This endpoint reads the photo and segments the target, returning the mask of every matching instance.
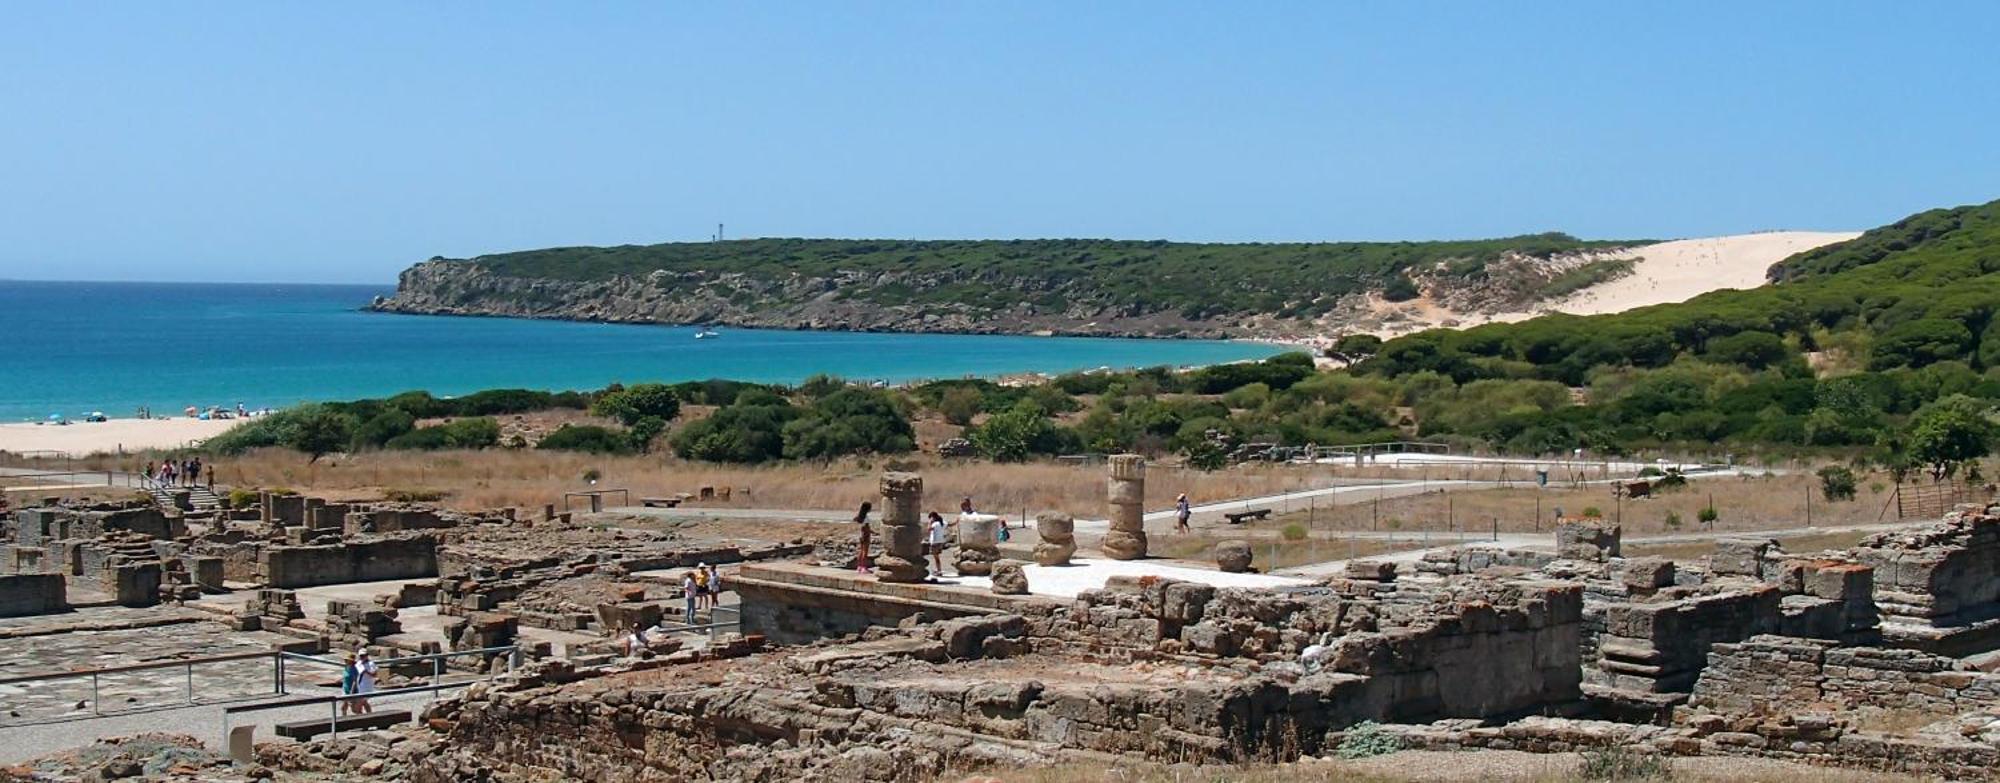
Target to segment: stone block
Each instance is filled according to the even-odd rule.
[[[1870,597],[1873,592],[1873,569],[1865,565],[1851,564],[1828,564],[1814,569],[1805,576],[1805,591],[1819,598],[1836,601],[1844,601]]]
[[[1253,556],[1250,545],[1245,540],[1226,540],[1216,544],[1214,553],[1219,571],[1233,573],[1250,572]]]
[[[1772,539],[1727,538],[1717,541],[1714,552],[1709,559],[1709,570],[1715,575],[1731,575],[1761,578],[1763,562],[1766,554],[1777,545]]]
[[[1347,562],[1343,570],[1347,579],[1383,582],[1394,582],[1397,572],[1397,567],[1394,562],[1386,561],[1356,560]]]
[[[1622,531],[1618,525],[1597,520],[1572,520],[1562,522],[1557,526],[1556,539],[1558,557],[1577,560],[1602,561],[1619,555],[1621,550]]]
[[[1628,588],[1636,590],[1650,590],[1673,585],[1675,580],[1675,565],[1672,560],[1656,557],[1626,558],[1621,576],[1622,581]]]

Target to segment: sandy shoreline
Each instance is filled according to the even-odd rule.
[[[243,420],[205,420],[182,417],[159,419],[114,419],[102,422],[74,421],[67,425],[24,423],[0,423],[0,450],[19,454],[33,452],[59,452],[78,457],[96,453],[111,454],[156,449],[170,449],[190,446],[223,432]]]

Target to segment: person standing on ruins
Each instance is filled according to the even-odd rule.
[[[1176,531],[1180,533],[1186,533],[1191,531],[1189,523],[1191,515],[1191,507],[1188,497],[1185,493],[1180,493],[1176,502]]]
[[[707,567],[707,581],[710,606],[711,610],[718,609],[720,597],[723,590],[722,577],[717,566],[712,564]]]
[[[975,513],[974,507],[970,497],[966,496],[961,500],[960,511],[963,514],[970,514]]]
[[[929,515],[929,522],[928,543],[933,566],[932,573],[939,575],[943,575],[943,569],[941,557],[946,545],[946,526],[942,516],[938,512],[932,511]],[[970,504],[968,497],[964,505],[969,508]]]
[[[870,547],[874,533],[867,518],[872,510],[872,503],[864,501],[860,506],[854,521],[860,527],[856,561],[857,571],[861,573],[872,573],[872,564],[870,556]]]
[[[697,589],[693,573],[689,572],[684,575],[682,586],[685,610],[685,624],[692,627],[695,623],[697,608]]]

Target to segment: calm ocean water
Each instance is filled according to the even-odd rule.
[[[1272,355],[1279,349],[1257,344],[1208,341],[883,334],[723,329],[721,338],[696,341],[691,328],[375,314],[355,309],[390,288],[373,286],[0,282],[0,311],[6,314],[0,361],[0,421],[100,412],[129,418],[142,404],[164,414],[193,405],[280,407],[304,401],[382,396],[413,388],[454,395],[489,388],[591,389],[613,382],[718,378],[792,383],[822,371],[853,379],[895,381],[1017,372],[1214,363]]]

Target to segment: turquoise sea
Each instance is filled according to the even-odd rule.
[[[1053,372],[1100,367],[1206,364],[1274,355],[1280,348],[1247,342],[892,334],[726,329],[715,339],[695,340],[693,328],[504,319],[394,315],[362,312],[359,307],[392,287],[271,284],[182,284],[1,281],[0,420],[11,421],[102,411],[112,417],[130,417],[143,405],[165,415],[192,406],[280,407],[305,401],[383,396],[414,388],[455,395],[488,388],[593,389],[610,383],[724,378],[768,382],[795,382],[817,373],[888,382],[1034,371]]]

